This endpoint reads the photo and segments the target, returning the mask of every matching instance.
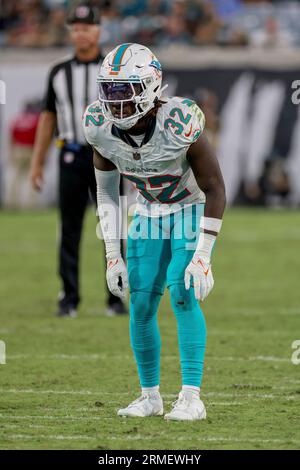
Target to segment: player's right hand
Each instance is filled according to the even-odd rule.
[[[43,168],[39,166],[32,166],[30,173],[30,178],[33,189],[34,189],[37,191],[41,191],[43,186],[44,179],[43,178]]]
[[[124,299],[126,295],[126,291],[128,287],[128,278],[127,269],[124,261],[121,256],[118,256],[113,258],[108,259],[107,264],[107,269],[106,274],[107,284],[109,289],[112,294],[123,299]]]

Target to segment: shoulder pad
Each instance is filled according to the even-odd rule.
[[[82,124],[85,137],[87,141],[90,145],[95,145],[98,137],[101,132],[101,127],[105,124],[106,120],[102,112],[102,109],[99,101],[96,101],[90,104],[89,104],[85,111],[83,115]]]
[[[177,97],[173,97],[168,100],[167,107],[165,108],[164,127],[170,134],[173,142],[178,146],[188,147],[200,137],[204,129],[205,123],[205,115],[195,101],[185,98]]]

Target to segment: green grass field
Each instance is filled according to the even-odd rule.
[[[292,342],[300,338],[300,292],[299,279],[300,257],[299,252],[300,232],[299,213],[292,211],[273,212],[237,209],[228,211],[214,257],[215,288],[203,307],[207,322],[208,342],[202,397],[207,407],[208,419],[204,422],[188,423],[166,422],[160,417],[144,419],[123,419],[117,417],[116,410],[138,396],[139,388],[135,365],[129,345],[128,318],[108,318],[104,316],[104,293],[102,244],[95,237],[95,220],[91,211],[87,216],[82,249],[82,301],[79,319],[59,319],[54,317],[59,282],[56,276],[56,234],[57,220],[55,211],[35,213],[0,213],[1,280],[0,285],[0,339],[6,342],[7,363],[0,366],[0,449],[297,449],[300,445],[300,367],[291,362]],[[168,411],[180,387],[179,359],[177,349],[176,324],[166,294],[162,301],[159,316],[163,343],[161,391]]]

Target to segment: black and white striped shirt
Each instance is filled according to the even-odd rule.
[[[58,137],[72,143],[86,144],[81,122],[83,113],[88,104],[94,101],[98,98],[98,94],[96,78],[99,66],[104,56],[100,55],[90,62],[82,62],[74,56],[69,58],[54,65],[50,71],[44,105],[44,110],[56,113],[57,117]]]

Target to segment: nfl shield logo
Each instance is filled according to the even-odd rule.
[[[134,152],[133,155],[133,159],[136,160],[140,160],[141,158],[141,157],[140,153],[136,152]]]

